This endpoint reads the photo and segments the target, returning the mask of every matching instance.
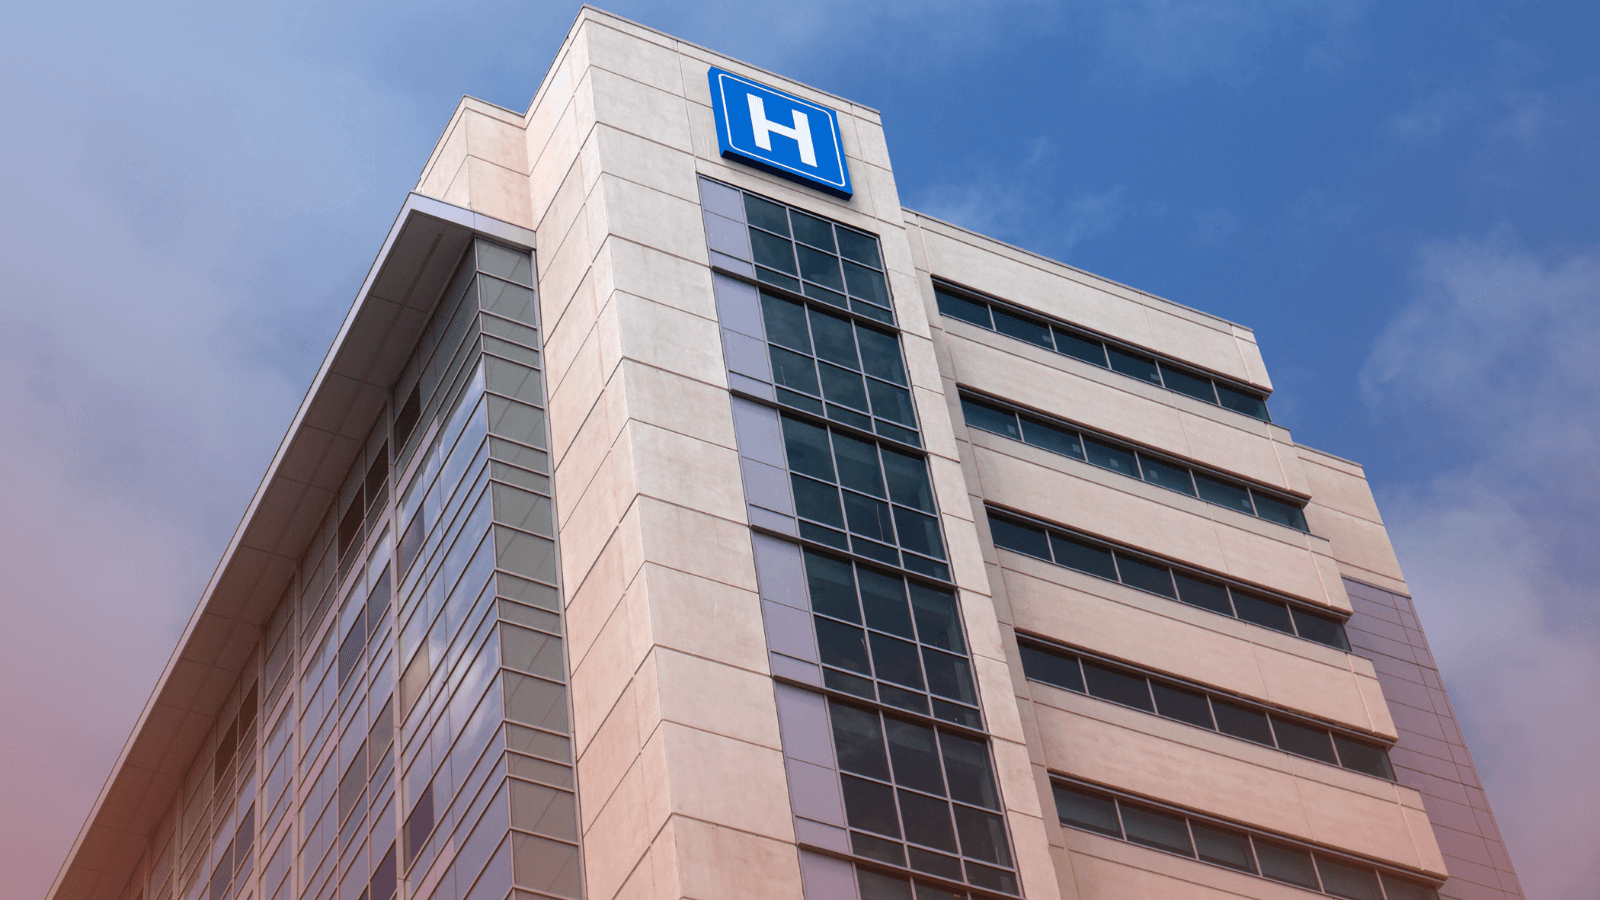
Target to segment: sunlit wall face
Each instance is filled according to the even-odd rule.
[[[242,674],[127,892],[129,898],[188,900],[393,897],[403,882],[408,895],[505,897],[514,884],[556,897],[578,898],[581,890],[561,615],[548,466],[543,370],[530,254],[479,238],[470,245],[381,415]]]

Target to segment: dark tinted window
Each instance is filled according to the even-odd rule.
[[[1317,864],[1324,890],[1331,895],[1349,900],[1383,900],[1376,872],[1367,868],[1359,868],[1330,860],[1319,856]]]
[[[909,590],[919,636],[922,643],[958,653],[966,652],[954,596],[947,592],[912,583]]]
[[[940,738],[950,796],[956,800],[991,809],[999,809],[998,797],[989,767],[987,748],[981,743],[941,732]]]
[[[937,743],[932,729],[894,719],[884,721],[895,783],[942,796],[945,790]]]
[[[1274,726],[1279,748],[1285,751],[1323,762],[1336,765],[1337,761],[1329,733],[1324,730],[1312,728],[1274,717]]]
[[[1318,882],[1309,852],[1256,839],[1255,844],[1262,874],[1266,877],[1313,890],[1318,890]]]
[[[1341,650],[1349,651],[1350,647],[1343,624],[1337,621],[1310,613],[1298,608],[1291,608],[1292,616],[1298,634],[1302,637]]]
[[[1157,712],[1163,716],[1209,729],[1215,729],[1206,696],[1165,684],[1159,681],[1152,681],[1151,685],[1156,703]]]
[[[990,518],[989,522],[993,540],[996,546],[1050,561],[1049,549],[1045,534],[1042,530],[1028,527],[1007,520]]]
[[[786,236],[790,233],[785,207],[746,193],[744,197],[747,220],[750,224]]]
[[[1092,439],[1085,439],[1084,442],[1088,461],[1095,465],[1110,469],[1124,475],[1139,478],[1136,458],[1133,452]]]
[[[828,703],[838,761],[842,770],[885,780],[889,779],[889,770],[885,754],[879,716],[839,703]]]
[[[1053,346],[1049,327],[1034,320],[1018,317],[997,309],[992,311],[995,330],[1002,334],[1021,339],[1048,348]]]
[[[1057,563],[1066,567],[1115,581],[1117,576],[1111,550],[1077,541],[1052,533],[1050,539]]]
[[[1107,364],[1105,349],[1101,342],[1068,333],[1056,328],[1054,334],[1056,348],[1059,352],[1077,359],[1105,368]]]
[[[1122,818],[1126,836],[1129,841],[1189,856],[1194,856],[1185,819],[1142,807],[1122,804]]]
[[[1161,367],[1164,384],[1168,388],[1214,405],[1218,402],[1210,379],[1196,376],[1169,367],[1163,363]]]
[[[1044,651],[1025,643],[1019,645],[1022,663],[1026,677],[1068,690],[1082,693],[1086,692],[1076,658],[1068,658]]]
[[[841,775],[841,785],[844,798],[848,823],[852,827],[896,837],[900,836],[899,824],[897,820],[893,789],[886,785],[868,781],[849,775]]]
[[[1190,823],[1198,855],[1201,860],[1254,874],[1256,870],[1248,836],[1216,828],[1197,822]]]
[[[1015,414],[967,399],[962,397],[962,409],[965,420],[969,425],[1017,440],[1022,439]]]
[[[1386,874],[1382,878],[1382,883],[1388,900],[1439,900],[1439,894],[1432,888],[1395,878]]]
[[[1265,714],[1253,710],[1214,700],[1212,707],[1215,714],[1218,730],[1223,733],[1270,747],[1274,746],[1271,729]]]
[[[812,609],[818,613],[860,623],[860,614],[850,564],[831,557],[806,551],[805,556],[805,568]]]
[[[1145,678],[1084,660],[1083,666],[1089,695],[1150,712],[1155,712]]]
[[[1053,452],[1080,460],[1085,459],[1080,439],[1077,433],[1050,425],[1025,416],[1022,419],[1023,438],[1026,442]]]
[[[1335,734],[1333,738],[1341,765],[1346,768],[1387,780],[1394,780],[1394,774],[1386,751],[1381,748],[1352,740]]]
[[[1195,496],[1195,488],[1188,469],[1167,464],[1141,455],[1140,460],[1144,480],[1162,487],[1181,492],[1190,496]]]
[[[1172,598],[1176,596],[1170,571],[1165,567],[1134,559],[1118,553],[1117,558],[1118,566],[1123,582],[1131,586]]]
[[[871,669],[866,650],[865,634],[861,629],[824,619],[814,619],[821,657],[823,664],[871,675]]]
[[[830,481],[834,480],[833,456],[825,429],[785,416],[782,423],[788,460],[791,470]]]
[[[1254,509],[1251,503],[1249,492],[1244,488],[1234,484],[1210,478],[1204,475],[1196,474],[1195,479],[1202,499],[1249,514],[1254,515]]]
[[[992,327],[988,305],[976,303],[959,296],[942,291],[936,291],[936,298],[942,314],[988,328]]]
[[[1282,602],[1270,600],[1239,591],[1231,591],[1239,619],[1287,633],[1293,633],[1287,606]]]
[[[843,257],[876,268],[882,269],[876,239],[869,235],[853,231],[841,226],[836,228],[839,250]]]
[[[1188,604],[1226,615],[1233,616],[1234,612],[1226,588],[1219,584],[1189,577],[1181,573],[1175,573],[1179,599]]]
[[[801,305],[763,291],[760,296],[768,341],[808,353],[812,351],[805,308]]]
[[[1161,381],[1155,361],[1150,358],[1113,348],[1107,348],[1112,370],[1159,385]]]
[[[1308,530],[1303,511],[1296,506],[1253,492],[1256,513],[1260,518],[1303,531]]]
[[[1118,821],[1116,805],[1110,798],[1064,787],[1058,785],[1053,788],[1059,818],[1067,823],[1088,830],[1120,838],[1122,834]]]
[[[1270,421],[1265,401],[1258,396],[1244,393],[1219,384],[1217,388],[1220,405],[1228,409],[1248,415],[1266,421]]]

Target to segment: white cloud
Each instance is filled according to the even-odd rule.
[[[1509,231],[1426,247],[1419,253],[1415,292],[1377,339],[1362,374],[1364,390],[1375,409],[1412,430],[1423,453],[1448,462],[1432,477],[1380,497],[1402,564],[1528,896],[1561,900],[1592,900],[1600,871],[1600,810],[1593,802],[1600,785],[1591,757],[1600,740],[1600,720],[1589,714],[1600,688],[1600,568],[1594,556],[1600,495],[1600,372],[1593,349],[1600,341],[1600,251],[1541,257],[1522,248]]]

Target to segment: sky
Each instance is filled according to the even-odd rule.
[[[1580,3],[1261,0],[640,2],[621,0],[611,11],[881,110],[904,204],[1255,329],[1275,385],[1272,413],[1301,442],[1364,463],[1529,900],[1600,898],[1600,715],[1600,553],[1600,356],[1600,165],[1600,8]],[[572,2],[412,2],[55,3],[13,9],[0,40],[0,189],[0,489],[0,900],[41,897],[56,873],[401,205],[462,93],[524,111],[578,9]]]

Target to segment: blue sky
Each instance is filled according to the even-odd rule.
[[[1341,0],[1134,0],[1103,2],[615,3],[614,12],[881,109],[905,204],[1254,328],[1277,386],[1271,408],[1301,442],[1365,462],[1528,894],[1552,900],[1589,900],[1600,877],[1600,780],[1591,761],[1600,730],[1591,712],[1600,689],[1600,604],[1596,604],[1600,426],[1600,241],[1593,212],[1600,197],[1600,62],[1592,47],[1600,12],[1577,3],[1376,3]],[[0,111],[11,126],[0,150],[0,285],[0,601],[9,622],[0,632],[1,867],[25,896],[39,896],[52,878],[398,208],[462,93],[524,110],[577,9],[569,3],[296,3],[271,5],[66,3],[15,10],[0,41]]]

